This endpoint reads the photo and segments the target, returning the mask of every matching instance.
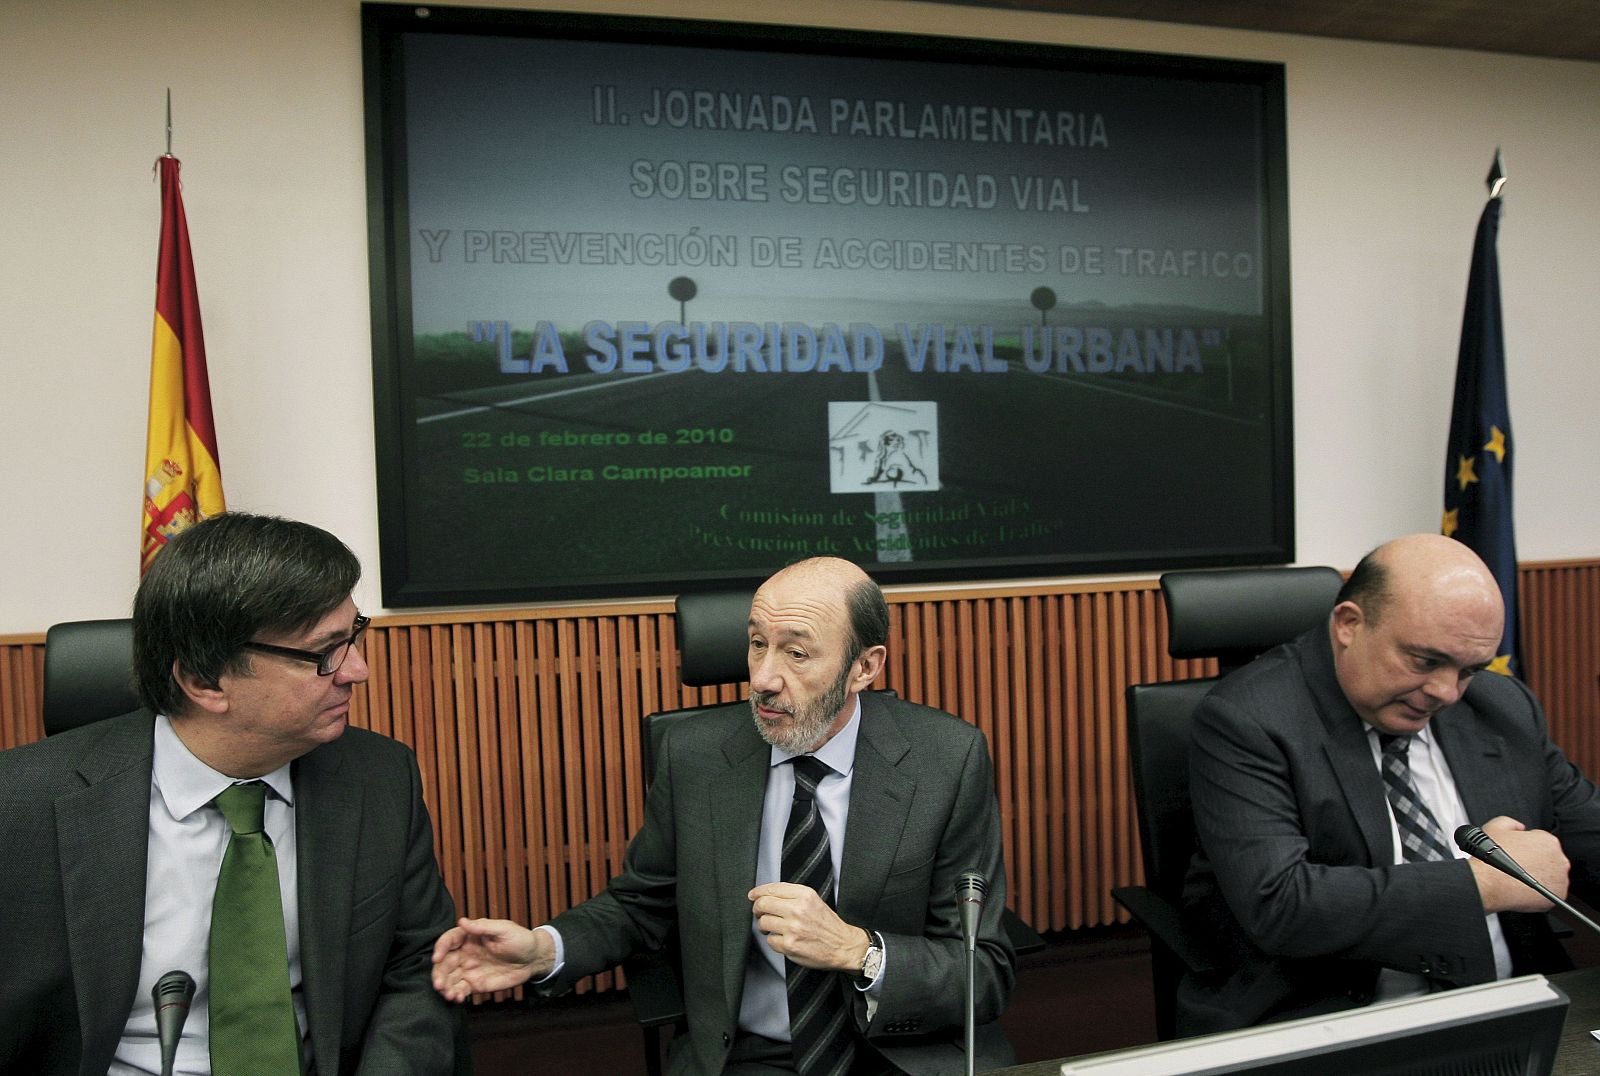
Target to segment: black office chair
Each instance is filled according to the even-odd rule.
[[[1168,612],[1169,652],[1174,658],[1218,658],[1219,677],[1129,686],[1126,698],[1134,792],[1141,839],[1145,885],[1115,888],[1112,895],[1151,933],[1152,972],[1158,1037],[1164,1041],[1175,1037],[1175,1001],[1179,982],[1186,971],[1204,972],[1220,966],[1207,938],[1185,932],[1179,915],[1184,879],[1196,844],[1189,796],[1188,753],[1191,716],[1202,698],[1220,678],[1265,651],[1327,620],[1344,577],[1331,567],[1299,567],[1166,573],[1160,581]]]
[[[131,619],[110,619],[59,623],[48,629],[45,646],[42,712],[44,731],[47,736],[138,709],[141,705],[133,683]]]
[[[716,591],[678,596],[675,604],[681,683],[695,688],[742,682],[746,676],[747,624],[753,591]],[[687,1029],[674,930],[662,950],[633,957],[623,965],[635,1014],[643,1032],[646,1069],[649,1076],[660,1076],[662,1066],[663,1029],[672,1028],[675,1035]],[[728,703],[713,703],[645,714],[642,740],[646,787],[652,782],[665,731],[680,721],[728,708],[748,709],[748,703],[742,700]]]

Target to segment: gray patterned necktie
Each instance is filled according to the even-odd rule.
[[[1379,733],[1379,739],[1382,755],[1382,771],[1386,794],[1396,820],[1404,862],[1422,862],[1446,859],[1451,857],[1440,826],[1417,792],[1409,763],[1408,750],[1413,737]]]

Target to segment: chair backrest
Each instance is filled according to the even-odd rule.
[[[707,686],[741,682],[747,677],[748,623],[754,591],[746,589],[680,594],[675,603],[680,665],[680,681],[687,686]]]
[[[1178,658],[1217,657],[1223,674],[1326,620],[1344,577],[1332,567],[1277,568],[1164,573],[1160,581],[1168,612],[1170,654]],[[1127,692],[1130,752],[1146,882],[1160,896],[1178,898],[1195,842],[1189,796],[1188,763],[1190,719],[1199,702],[1220,677],[1130,686]]]
[[[1294,638],[1327,618],[1344,578],[1335,568],[1322,566],[1168,572],[1159,579],[1168,611],[1170,655],[1177,658],[1217,657],[1222,674],[1246,664],[1262,652]]]
[[[1188,768],[1189,726],[1194,710],[1218,678],[1209,678],[1131,686],[1127,689],[1130,753],[1146,886],[1163,896],[1175,900],[1181,893],[1195,841],[1189,794]]]
[[[69,622],[54,625],[47,631],[44,661],[43,722],[46,736],[138,709],[141,704],[134,687],[131,619],[112,619]]]
[[[680,668],[679,679],[685,686],[711,686],[741,682],[747,677],[748,623],[753,590],[723,590],[681,594],[675,601]],[[646,785],[653,780],[661,743],[668,729],[682,720],[731,706],[747,707],[746,701],[730,703],[719,702],[646,714],[643,719],[643,756]]]

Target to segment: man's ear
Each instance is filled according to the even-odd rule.
[[[849,687],[852,692],[859,693],[868,689],[882,672],[886,659],[886,646],[878,645],[867,648],[857,659]]]
[[[186,670],[175,660],[172,667],[172,676],[188,700],[191,706],[205,712],[219,714],[226,713],[229,708],[229,702],[226,690],[219,682],[209,682]]]
[[[1356,630],[1365,624],[1365,612],[1353,601],[1347,600],[1336,605],[1331,614],[1330,627],[1333,639],[1341,649],[1350,646]]]

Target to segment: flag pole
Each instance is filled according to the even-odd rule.
[[[151,371],[140,544],[141,576],[168,541],[187,526],[226,510],[196,284],[179,178],[180,162],[171,152],[170,86],[167,90],[166,151],[155,163],[161,190],[161,222],[157,261],[157,284],[151,352]]]
[[[1464,542],[1482,558],[1500,586],[1506,617],[1501,644],[1488,669],[1527,678],[1520,645],[1518,599],[1518,568],[1513,521],[1513,475],[1515,452],[1508,397],[1498,262],[1496,248],[1506,177],[1502,152],[1497,146],[1486,181],[1489,196],[1482,212],[1474,241],[1461,334],[1445,463],[1444,506],[1440,532]]]

